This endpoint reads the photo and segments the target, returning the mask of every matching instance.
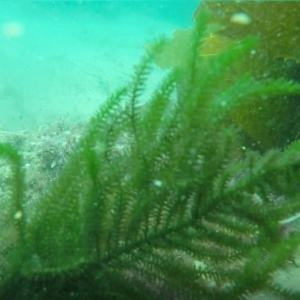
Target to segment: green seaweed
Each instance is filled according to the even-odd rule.
[[[263,155],[243,149],[236,126],[228,122],[228,115],[239,107],[260,97],[273,97],[300,93],[300,84],[279,78],[258,80],[248,72],[231,83],[226,82],[233,66],[240,62],[257,43],[255,38],[246,38],[216,55],[204,58],[197,54],[207,36],[208,13],[201,13],[192,32],[192,41],[184,65],[170,70],[144,106],[143,97],[154,60],[166,43],[162,40],[142,59],[128,85],[113,94],[92,118],[85,133],[56,181],[33,207],[27,205],[24,173],[21,156],[8,144],[0,144],[0,156],[7,160],[11,168],[11,194],[5,210],[1,212],[0,246],[1,262],[0,299],[65,299],[243,299],[260,291],[270,293],[283,299],[299,299],[299,293],[287,290],[272,280],[272,275],[290,259],[299,245],[299,238],[293,235],[281,236],[279,232],[282,222],[299,211],[300,142],[294,142],[283,151],[272,149]],[[177,82],[184,82],[179,97],[175,97]],[[277,203],[275,198],[282,196],[287,200]]]

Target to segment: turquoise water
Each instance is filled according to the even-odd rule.
[[[144,52],[143,46],[152,41],[163,34],[170,36],[175,29],[189,27],[192,23],[192,15],[198,5],[199,0],[171,1],[165,1],[0,1],[0,129],[16,130],[36,128],[42,124],[53,122],[59,118],[64,118],[72,120],[83,120],[88,118],[108,96],[113,91],[127,82],[134,66]],[[157,70],[152,81],[153,86],[163,71]]]

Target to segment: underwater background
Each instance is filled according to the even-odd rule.
[[[300,227],[300,160],[299,93],[300,89],[299,38],[300,2],[280,1],[271,9],[267,7],[272,1],[261,1],[263,6],[255,6],[253,1],[224,1],[222,9],[216,7],[212,16],[226,23],[225,32],[214,35],[202,34],[207,22],[204,14],[196,21],[200,0],[170,1],[0,1],[0,224],[0,299],[41,299],[95,299],[94,295],[107,295],[128,284],[128,299],[142,299],[129,296],[152,292],[155,299],[196,299],[207,291],[207,299],[239,299],[258,300],[299,299],[300,257],[299,237]],[[172,38],[164,46],[152,69],[153,42],[162,35]],[[252,31],[260,37],[261,47],[256,48],[255,40],[242,38]],[[250,14],[232,13],[234,3],[240,3]],[[281,11],[282,22],[273,22],[274,11]],[[141,56],[149,51],[148,56],[134,69]],[[213,7],[216,1],[201,1]],[[194,296],[179,298],[180,293]],[[199,53],[199,41],[204,44]],[[125,84],[125,89],[113,93]],[[89,295],[83,298],[87,286]],[[126,271],[119,272],[124,263]],[[123,99],[131,101],[124,106]],[[135,289],[137,283],[142,289]]]
[[[132,72],[133,67],[144,53],[143,45],[151,42],[163,34],[170,36],[175,29],[192,25],[192,15],[200,1],[196,0],[187,1],[0,1],[0,129],[13,130],[34,129],[43,124],[53,122],[59,118],[66,118],[71,121],[86,120],[113,91],[125,83]],[[157,74],[152,77],[153,82],[160,78],[161,70],[157,69]]]

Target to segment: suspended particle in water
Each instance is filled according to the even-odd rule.
[[[18,219],[22,218],[22,211],[18,210],[20,211],[17,211],[14,215],[14,219],[18,220]]]
[[[243,12],[238,12],[240,13],[236,13],[232,15],[230,21],[233,23],[240,25],[249,25],[251,23],[251,19],[249,15]]]
[[[158,180],[154,180],[154,185],[158,187],[161,187],[163,183],[162,181]]]
[[[24,26],[21,24],[17,22],[7,22],[9,23],[5,23],[2,27],[2,33],[7,37],[13,38],[20,37],[24,32]]]

